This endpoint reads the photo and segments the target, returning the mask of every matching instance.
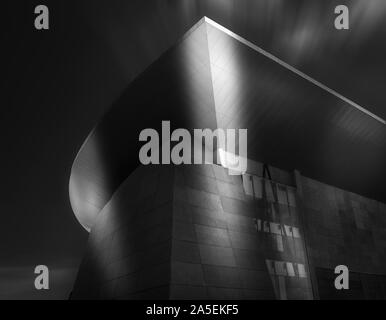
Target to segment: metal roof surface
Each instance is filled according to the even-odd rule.
[[[259,48],[209,19],[203,18],[175,45],[137,77],[89,135],[74,161],[70,179],[70,200],[75,214],[82,225],[89,230],[95,217],[111,197],[114,192],[138,165],[139,133],[144,128],[160,129],[161,120],[170,120],[174,128],[248,128],[248,158],[288,170],[298,169],[305,176],[381,201],[386,202],[386,138],[385,121],[367,110]]]

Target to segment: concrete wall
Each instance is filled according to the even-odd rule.
[[[172,237],[172,208],[173,170],[170,166],[147,167],[138,168],[120,187],[106,206],[100,213],[92,229],[89,237],[86,255],[81,265],[72,295],[73,299],[131,299],[164,298],[168,296],[170,279],[171,235]]]
[[[100,213],[90,234],[87,251],[79,272],[72,298],[121,299],[254,299],[375,298],[385,297],[386,233],[386,218],[385,205],[295,174],[274,168],[264,172],[262,165],[256,162],[249,162],[248,173],[242,176],[230,176],[225,168],[216,165],[144,166],[137,168],[120,187],[106,206]],[[334,267],[343,263],[349,267],[352,290],[338,293],[333,286],[335,276]]]
[[[310,258],[315,267],[319,294],[319,298],[340,298],[345,299],[366,298],[370,299],[377,298],[386,299],[386,205],[381,203],[341,189],[326,185],[302,176],[301,181],[303,192],[303,198],[305,225]],[[349,290],[337,292],[334,287],[334,270],[337,265],[346,265],[350,271],[350,283],[353,287]]]
[[[296,206],[265,200],[268,196],[248,194],[245,188],[249,175],[241,176],[230,176],[225,168],[219,166],[202,165],[204,166],[181,166],[175,169],[172,260],[171,298],[230,299],[304,299],[312,297],[311,288],[308,276],[308,269]],[[285,235],[284,225],[296,227],[299,232],[296,237]],[[299,275],[297,262],[304,267],[304,274]],[[269,183],[270,187],[276,189],[277,183]],[[285,191],[287,186],[281,185]]]

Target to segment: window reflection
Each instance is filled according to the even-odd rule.
[[[291,292],[295,286],[304,288],[306,297],[311,297],[311,287],[306,270],[306,258],[303,241],[299,224],[296,191],[294,187],[289,186],[264,178],[249,174],[244,174],[242,177],[244,191],[256,205],[256,217],[252,219],[254,227],[259,236],[259,241],[261,241],[267,269],[272,282],[275,294],[277,299],[291,299]],[[292,282],[288,282],[289,277]]]

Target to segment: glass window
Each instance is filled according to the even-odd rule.
[[[271,222],[270,225],[270,229],[271,233],[278,234],[278,235],[282,235],[281,225],[278,223]]]
[[[295,227],[292,227],[292,233],[294,238],[300,238],[300,235],[299,228]]]
[[[253,180],[254,194],[256,198],[261,199],[262,197],[262,179],[258,178],[260,177],[253,176]]]
[[[287,262],[286,267],[287,265],[287,270],[288,276],[293,277],[295,276],[295,271],[292,263],[291,262]]]
[[[305,266],[302,264],[297,264],[298,271],[299,275],[299,277],[305,278],[306,277]]]
[[[296,196],[295,189],[288,187],[287,189],[288,201],[289,205],[295,207],[296,207]]]
[[[286,235],[288,237],[292,237],[293,235],[292,231],[292,227],[287,225],[284,225],[285,236]]]
[[[244,174],[242,177],[244,190],[247,195],[253,196],[252,175]]]
[[[277,185],[277,189],[278,203],[285,205],[288,205],[287,196],[287,192],[286,187],[279,185]]]
[[[283,276],[287,275],[286,264],[286,262],[280,261],[275,261],[275,267],[276,275],[285,275]]]

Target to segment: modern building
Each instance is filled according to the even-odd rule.
[[[355,299],[386,298],[386,138],[385,121],[365,109],[207,18],[203,18],[178,42],[134,80],[86,139],[73,164],[69,189],[72,208],[81,225],[90,232],[86,254],[81,265],[71,298],[76,299]],[[169,120],[173,128],[248,129],[248,169],[244,175],[228,175],[228,169],[216,164],[188,165],[139,165],[138,153],[142,144],[138,139],[141,129],[150,128],[161,130],[161,120]],[[349,272],[349,290],[336,290],[334,268],[339,265],[347,265]]]

